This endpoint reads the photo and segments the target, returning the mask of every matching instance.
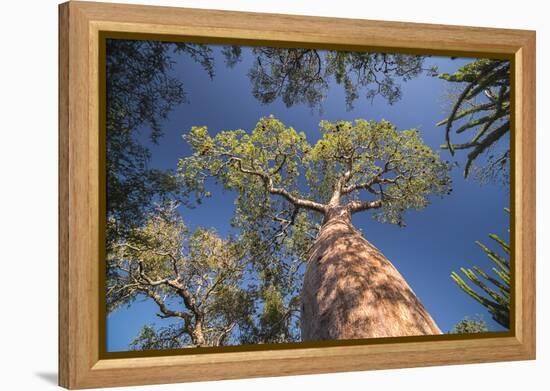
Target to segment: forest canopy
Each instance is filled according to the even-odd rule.
[[[368,215],[370,231],[383,224],[401,227],[436,200],[457,200],[455,181],[460,180],[458,198],[466,199],[474,209],[473,196],[464,192],[463,175],[505,176],[510,161],[506,135],[509,131],[509,62],[481,59],[457,65],[428,56],[290,48],[251,47],[122,40],[108,40],[107,55],[107,310],[112,315],[152,302],[158,323],[149,321],[128,342],[131,349],[140,350],[292,342],[303,340],[304,284],[315,291],[327,288],[311,285],[311,254],[332,261],[337,242],[320,244],[328,222],[346,223],[339,233],[354,248],[366,248],[380,265],[377,276],[364,269],[353,271],[365,281],[385,281],[383,291],[373,292],[388,313],[401,313],[395,297],[407,297],[411,312],[404,317],[424,318],[433,332],[440,330],[412,291],[381,252],[362,237]],[[428,101],[415,105],[406,96],[416,91],[406,86],[415,79],[456,87],[450,114],[437,124],[446,130],[439,136],[429,131],[441,116]],[[238,99],[212,93],[215,83],[230,83],[233,76],[246,83],[252,102],[241,95]],[[393,107],[403,100],[410,111],[385,121],[365,107]],[[454,332],[485,332],[487,324],[467,319],[468,313],[460,313]],[[339,298],[325,317],[350,317],[349,299]],[[466,224],[453,210],[455,204],[446,202],[450,211],[436,210],[452,224]],[[434,239],[422,241],[424,247],[438,249],[442,236],[421,223]],[[398,231],[392,231],[385,248],[403,248]],[[406,259],[431,275],[426,259]],[[454,175],[455,164],[442,157],[466,163],[461,176]],[[355,287],[350,274],[342,272],[337,279]],[[233,212],[227,221],[214,216],[223,209]],[[390,325],[367,331],[373,335],[393,330]],[[427,110],[420,124],[408,118]],[[337,115],[327,101],[339,97]],[[214,225],[205,224],[197,216],[207,214]],[[250,112],[239,109],[240,99],[251,108]],[[221,117],[225,121],[211,121],[209,115]],[[372,265],[367,257],[357,265]],[[443,243],[459,245],[458,238]],[[464,144],[461,139],[476,131]],[[464,159],[456,151],[467,151]],[[238,115],[245,117],[234,126]],[[443,140],[442,152],[436,148]]]

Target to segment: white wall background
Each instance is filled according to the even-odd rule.
[[[0,61],[0,180],[0,304],[0,357],[1,365],[0,388],[7,390],[36,390],[56,388],[57,364],[57,0],[2,1]],[[179,0],[134,0],[133,3],[296,14],[527,29],[537,30],[538,69],[537,98],[538,102],[537,129],[537,198],[538,320],[538,360],[534,361],[322,375],[186,384],[139,388],[161,390],[238,390],[315,389],[319,390],[357,388],[365,389],[452,390],[494,390],[543,389],[550,369],[548,289],[550,245],[544,240],[550,230],[542,224],[549,219],[550,178],[546,171],[550,166],[547,106],[550,88],[546,72],[550,65],[548,59],[549,24],[543,1],[474,0],[426,1],[390,0],[386,1],[322,0]]]

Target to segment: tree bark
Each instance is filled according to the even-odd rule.
[[[375,247],[362,237],[361,233],[355,229],[351,223],[351,211],[347,208],[338,206],[327,210],[324,222],[319,235],[311,250],[304,279],[302,293],[301,322],[302,340],[320,340],[374,338],[404,336],[442,334],[440,329],[402,276],[386,257]]]
[[[197,319],[192,331],[191,334],[193,344],[198,347],[204,346],[206,343],[206,341],[204,336],[202,324],[202,320],[198,319]]]

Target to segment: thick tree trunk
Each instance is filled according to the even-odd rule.
[[[191,335],[193,344],[198,347],[204,346],[206,343],[205,336],[204,338],[202,319],[196,319],[196,321],[193,329],[192,330]]]
[[[321,340],[371,338],[441,334],[440,330],[425,308],[402,276],[380,251],[362,237],[361,233],[352,226],[350,211],[342,207],[337,207],[327,212],[321,231],[310,253],[302,291],[301,327],[303,340]]]

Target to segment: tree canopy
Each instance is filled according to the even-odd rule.
[[[485,321],[480,317],[472,318],[466,317],[458,322],[453,328],[453,329],[448,332],[451,334],[467,334],[488,332],[489,329]]]
[[[273,116],[260,119],[250,133],[242,129],[222,131],[212,136],[206,127],[194,127],[183,136],[193,150],[192,154],[181,159],[178,164],[178,171],[185,194],[197,202],[217,191],[213,181],[225,189],[236,192],[236,209],[232,223],[240,232],[239,243],[243,246],[258,277],[258,290],[264,299],[270,299],[263,307],[261,315],[245,335],[248,342],[299,340],[299,297],[306,259],[319,231],[323,219],[329,219],[335,210],[345,210],[349,215],[368,210],[375,210],[373,217],[380,221],[404,225],[404,212],[409,208],[421,209],[427,206],[429,194],[446,194],[452,190],[447,163],[441,161],[436,153],[424,144],[417,130],[411,129],[400,131],[388,121],[322,121],[320,125],[321,138],[313,145],[307,141],[305,134],[285,125]]]
[[[444,194],[451,191],[447,164],[441,161],[436,153],[423,143],[418,131],[414,129],[400,131],[388,121],[368,121],[360,119],[354,122],[342,121],[332,122],[322,121],[320,125],[321,137],[313,146],[309,144],[304,133],[287,126],[272,116],[261,118],[250,134],[243,130],[223,131],[214,136],[209,135],[207,127],[194,127],[184,136],[194,151],[192,155],[179,160],[179,173],[188,194],[194,194],[197,200],[210,195],[205,186],[205,179],[213,177],[227,189],[238,190],[237,206],[241,210],[253,213],[258,206],[257,199],[266,200],[267,196],[273,196],[274,202],[283,201],[282,210],[276,212],[294,216],[297,210],[306,210],[326,215],[332,206],[343,205],[352,213],[372,209],[377,210],[373,217],[384,222],[403,224],[403,211],[412,208],[420,209],[427,205],[429,193]]]
[[[200,65],[210,78],[214,78],[215,64],[213,49],[209,45],[138,40],[109,39],[107,43],[106,67],[107,71],[107,184],[108,244],[121,235],[125,235],[128,228],[139,225],[155,200],[177,197],[179,188],[175,177],[171,171],[149,168],[150,152],[146,142],[157,143],[162,134],[161,123],[177,105],[188,102],[185,86],[173,73],[176,55],[185,55]],[[347,105],[351,107],[362,88],[367,89],[365,97],[384,96],[391,104],[400,98],[401,90],[395,79],[399,78],[405,81],[420,74],[423,70],[423,57],[395,54],[361,53],[260,47],[252,49],[255,59],[249,71],[253,95],[263,103],[268,103],[280,96],[287,106],[299,103],[305,103],[312,107],[321,105],[332,77],[345,88]],[[221,47],[227,67],[233,67],[241,60],[242,49],[239,45]]]
[[[119,237],[125,235],[127,230],[140,225],[146,215],[151,210],[154,199],[172,197],[177,191],[177,185],[173,173],[167,170],[149,168],[150,152],[145,140],[156,143],[162,135],[161,124],[171,110],[179,104],[187,101],[183,83],[171,73],[174,62],[171,56],[176,53],[187,55],[200,64],[209,75],[213,77],[213,66],[212,51],[207,45],[176,43],[172,44],[154,41],[128,40],[108,39],[107,44],[106,69],[106,110],[107,184],[108,246]]]
[[[157,143],[162,134],[161,123],[178,104],[189,102],[182,81],[173,74],[176,55],[185,55],[200,65],[210,77],[214,78],[215,64],[213,49],[208,45],[185,43],[173,43],[145,40],[130,40],[108,39],[107,44],[106,69],[107,79],[107,183],[108,245],[129,228],[139,225],[155,200],[172,198],[178,195],[178,185],[172,171],[149,168],[150,153],[147,143]],[[424,57],[396,54],[364,53],[258,47],[252,49],[255,59],[249,71],[253,95],[265,104],[281,96],[287,106],[304,103],[312,107],[321,105],[327,91],[329,79],[333,78],[345,88],[347,105],[351,107],[362,89],[366,89],[365,96],[370,99],[379,94],[392,103],[399,99],[401,92],[397,79],[405,81],[417,76],[423,71],[435,71],[423,68]],[[222,46],[222,52],[227,67],[234,67],[242,58],[242,46]]]
[[[485,152],[491,151],[485,162],[485,167],[478,173],[480,177],[491,178],[499,177],[507,182],[509,174],[510,149],[508,144],[499,150],[495,145],[510,131],[510,61],[503,60],[479,59],[461,67],[453,74],[442,73],[438,76],[447,81],[461,86],[461,91],[453,104],[449,117],[439,122],[438,125],[445,126],[445,132],[446,144],[442,146],[450,151],[454,155],[455,151],[460,150],[468,151],[464,172],[465,178],[469,175],[473,163]],[[452,127],[457,135],[474,131],[467,142],[457,143],[451,141]]]
[[[320,121],[320,137],[314,143],[299,131],[272,116],[260,118],[254,128],[230,130],[194,126],[183,135],[193,152],[179,161],[176,171],[150,168],[150,146],[162,138],[162,126],[171,110],[189,100],[183,84],[173,73],[175,54],[183,54],[195,61],[210,78],[214,77],[215,63],[211,46],[143,41],[108,40],[107,49],[107,303],[109,312],[145,297],[156,304],[159,318],[170,320],[159,328],[147,324],[130,346],[139,350],[254,343],[300,341],[300,293],[306,259],[323,223],[338,215],[369,211],[377,221],[405,226],[407,210],[426,208],[432,195],[448,195],[452,190],[448,164],[424,142],[416,129],[401,130],[387,120]],[[254,98],[266,104],[280,98],[287,107],[299,104],[322,109],[331,81],[343,88],[348,111],[361,97],[372,100],[379,95],[391,105],[402,97],[400,84],[425,72],[434,73],[436,69],[424,67],[425,57],[410,55],[251,47],[252,61],[248,73]],[[482,153],[491,150],[487,170],[506,170],[510,150],[501,151],[494,146],[509,130],[509,62],[493,60],[479,60],[452,73],[438,76],[463,88],[448,118],[438,124],[446,126],[447,142],[443,148],[469,151],[465,176]],[[184,223],[174,199],[190,207],[223,188],[235,194],[235,212],[231,222],[238,236],[222,238],[213,230],[201,228],[191,231]],[[473,290],[456,272],[452,277],[459,286],[491,311],[497,322],[507,323],[503,311],[509,275],[500,267],[495,278],[476,268],[462,270],[468,279],[489,295],[490,299]],[[241,61],[241,46],[223,46],[221,52],[229,68]],[[477,134],[466,143],[451,142],[452,130],[461,135],[478,128]],[[460,332],[483,328],[482,324],[465,320],[454,328]],[[480,244],[489,257],[504,264],[499,255]],[[498,291],[487,286],[479,276],[497,286]],[[494,237],[501,247],[507,243]]]
[[[287,107],[297,104],[306,104],[311,107],[321,107],[328,93],[329,83],[332,78],[344,88],[346,105],[350,110],[362,92],[367,100],[380,96],[392,104],[401,98],[402,92],[398,80],[407,81],[426,71],[433,75],[436,71],[435,67],[424,68],[424,56],[399,54],[335,51],[325,51],[314,49],[255,47],[253,51],[256,57],[249,72],[253,95],[265,105],[280,97]]]
[[[122,305],[128,305],[140,297],[150,298],[158,307],[158,317],[177,321],[169,326],[157,330],[147,325],[133,342],[134,349],[157,349],[190,346],[219,346],[230,343],[238,326],[247,329],[255,310],[255,290],[244,283],[247,273],[247,261],[239,245],[235,241],[221,239],[214,231],[200,228],[192,232],[184,224],[173,203],[169,203],[158,208],[148,216],[143,226],[134,230],[124,239],[113,244],[113,249],[109,254],[108,263],[112,272],[107,283],[107,310],[112,311]]]

